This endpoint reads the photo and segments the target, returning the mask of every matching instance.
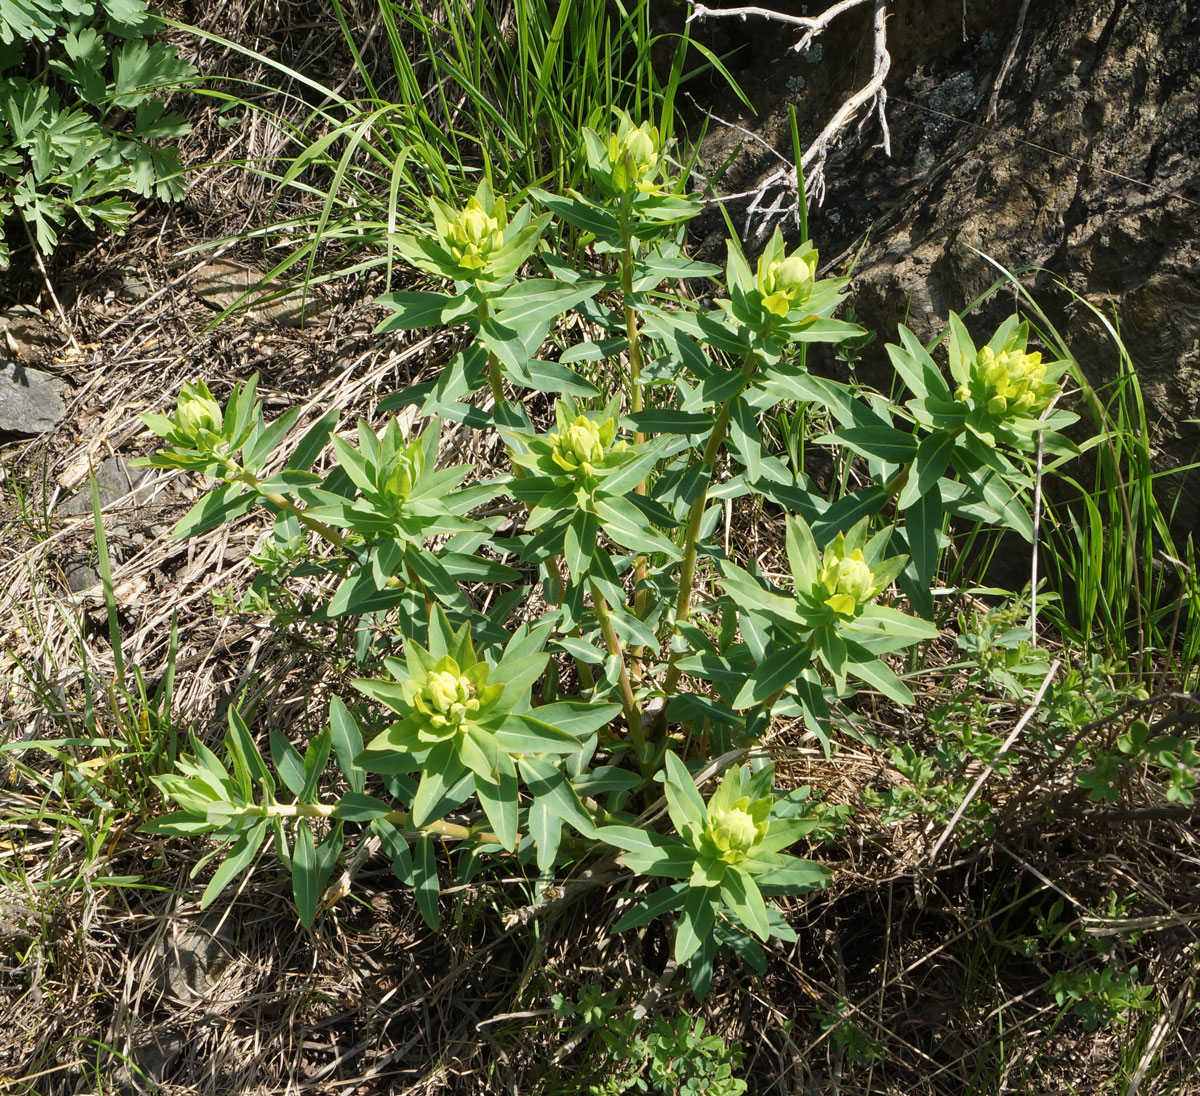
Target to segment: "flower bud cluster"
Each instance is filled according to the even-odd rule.
[[[843,546],[835,542],[824,554],[823,565],[818,578],[819,583],[830,596],[823,602],[836,612],[848,616],[855,616],[860,606],[872,600],[880,591],[880,585],[865,559],[862,549],[854,549],[845,555]]]
[[[961,401],[970,398],[973,387],[982,391],[982,399],[990,416],[1000,416],[1010,413],[1035,416],[1045,409],[1058,391],[1058,385],[1046,381],[1047,368],[1039,352],[1027,353],[1019,349],[1002,350],[998,355],[989,345],[980,350],[972,367],[972,385],[961,385],[955,394]]]
[[[612,182],[615,189],[623,193],[628,193],[635,190],[647,193],[655,193],[661,188],[653,181],[659,167],[661,142],[657,127],[646,124],[635,127],[626,117],[617,130],[610,135],[607,142],[607,152],[611,166]]]
[[[463,674],[456,672],[457,666],[445,670],[430,673],[419,698],[430,711],[430,722],[436,725],[460,725],[472,714],[478,711],[480,706],[473,682]]]
[[[380,486],[380,494],[397,509],[407,501],[412,493],[414,485],[424,473],[425,454],[418,439],[396,454]]]
[[[769,825],[767,818],[772,805],[770,799],[762,799],[752,802],[749,797],[741,797],[725,808],[710,802],[708,809],[708,822],[703,833],[703,840],[715,848],[719,859],[730,864],[740,863],[766,835]]]
[[[480,270],[486,267],[490,256],[501,250],[504,244],[504,231],[507,221],[505,206],[503,200],[497,200],[491,209],[486,209],[478,197],[472,197],[464,208],[451,220],[441,227],[442,241],[456,261],[464,268],[471,270]]]
[[[628,447],[624,441],[614,441],[616,430],[616,420],[608,419],[598,422],[579,414],[560,433],[550,433],[551,458],[558,467],[569,473],[590,477],[596,466],[601,464],[608,455],[622,452]]]
[[[810,296],[816,280],[817,252],[810,250],[806,253],[795,252],[786,257],[770,259],[766,253],[759,259],[757,271],[757,287],[763,296],[762,307],[778,317],[786,317],[791,310],[801,306]]]
[[[172,431],[168,438],[176,444],[192,447],[211,445],[223,427],[223,412],[203,380],[183,383],[178,399],[175,415],[170,419]]]
[[[402,684],[408,719],[421,743],[431,744],[465,734],[471,725],[484,717],[486,710],[503,691],[503,685],[487,685],[488,665],[484,662],[463,666],[451,656],[444,656],[430,669],[411,678]]]

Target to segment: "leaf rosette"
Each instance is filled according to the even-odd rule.
[[[555,430],[539,435],[508,431],[511,461],[522,473],[507,486],[513,497],[529,505],[527,528],[540,531],[529,547],[528,559],[542,559],[546,553],[562,554],[572,576],[589,572],[602,531],[609,539],[635,552],[659,552],[678,559],[679,549],[652,526],[645,514],[629,497],[658,461],[686,444],[683,439],[662,436],[640,444],[631,444],[618,436],[619,397],[600,413],[581,413],[569,399],[557,404]]]
[[[421,237],[402,235],[395,238],[396,249],[418,269],[461,283],[470,283],[493,290],[511,283],[520,268],[532,254],[550,218],[550,213],[534,217],[529,206],[524,204],[509,218],[506,201],[494,195],[485,178],[463,208],[456,209],[437,197],[428,199],[434,225],[431,233]]]
[[[518,838],[518,762],[523,756],[572,755],[582,749],[581,739],[540,717],[531,704],[531,688],[546,668],[549,656],[540,649],[549,630],[517,632],[498,660],[492,661],[477,654],[466,624],[453,632],[440,607],[431,621],[429,649],[409,640],[405,646],[405,660],[385,659],[384,664],[392,679],[358,679],[353,686],[400,718],[369,742],[354,762],[366,771],[387,774],[422,773],[412,803],[412,822],[419,827],[443,816],[475,794],[503,847],[513,849]],[[555,709],[542,711],[548,718]]]
[[[782,801],[772,794],[773,768],[769,764],[753,772],[748,764],[729,769],[706,804],[685,764],[672,752],[666,751],[664,787],[668,811],[675,833],[663,835],[629,826],[607,826],[597,831],[604,840],[623,850],[619,858],[624,866],[641,874],[686,880],[686,885],[665,892],[670,900],[664,903],[661,892],[639,903],[617,924],[619,929],[646,922],[639,911],[681,909],[675,940],[675,960],[685,962],[701,948],[710,948],[717,915],[731,913],[746,931],[765,941],[774,932],[761,887],[770,887],[775,893],[794,893],[823,886],[831,874],[823,866],[782,852],[816,827],[814,819],[784,817],[781,810]]]

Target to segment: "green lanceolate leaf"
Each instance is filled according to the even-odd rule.
[[[435,847],[429,834],[422,834],[413,846],[412,865],[412,884],[419,911],[429,927],[436,931],[440,924],[440,913],[439,906],[440,888]]]
[[[591,817],[564,772],[552,763],[544,759],[525,757],[519,760],[518,764],[527,789],[536,802],[559,819],[568,823],[586,837],[594,837],[596,830]]]
[[[614,931],[620,932],[645,925],[665,914],[678,909],[683,902],[689,890],[688,884],[680,882],[661,887],[653,892],[630,908],[614,925]]]
[[[392,809],[389,805],[374,797],[360,792],[348,792],[334,805],[334,817],[344,821],[367,822],[388,815]]]
[[[917,438],[896,428],[882,425],[843,428],[816,440],[821,443],[841,445],[864,457],[877,459],[892,464],[906,464],[916,457],[918,446]]]
[[[738,917],[746,928],[761,940],[769,939],[769,931],[766,905],[755,881],[745,873],[737,870],[725,873],[720,885],[720,890],[722,898]]]
[[[306,928],[311,928],[314,922],[319,898],[315,844],[312,832],[307,819],[301,819],[297,825],[295,842],[292,855],[292,878],[294,899],[302,925]]]
[[[384,295],[376,299],[377,304],[393,310],[394,315],[381,322],[374,331],[378,334],[393,330],[408,330],[441,325],[444,311],[458,303],[462,298],[439,293],[419,291],[405,291]]]
[[[716,918],[714,896],[708,888],[692,887],[685,898],[678,917],[674,945],[674,956],[677,963],[686,963],[710,937],[713,931]]]
[[[707,819],[707,814],[704,802],[696,788],[694,780],[681,760],[672,751],[667,750],[664,757],[665,771],[664,787],[670,816],[677,832],[684,835],[703,829]]]
[[[366,772],[355,764],[354,759],[362,752],[363,744],[361,733],[356,719],[341,699],[335,696],[331,699],[329,713],[331,740],[333,751],[343,775],[346,779],[352,792],[362,792],[365,785]]]
[[[262,819],[243,832],[234,842],[225,858],[214,873],[202,895],[200,903],[202,909],[206,909],[220,894],[228,884],[240,875],[254,859],[267,836],[268,826],[266,819]]]
[[[801,674],[813,661],[812,648],[806,643],[781,650],[777,647],[772,647],[768,660],[756,668],[739,692],[733,703],[733,707],[740,710],[759,703],[791,686]]]

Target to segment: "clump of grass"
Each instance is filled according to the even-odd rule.
[[[350,81],[362,94],[345,95],[244,46],[207,31],[175,24],[301,85],[305,99],[321,104],[298,116],[299,98],[285,111],[259,106],[260,96],[279,104],[280,94],[251,85],[243,97],[213,91],[225,103],[223,110],[260,111],[285,134],[293,151],[266,162],[242,161],[243,169],[263,176],[274,192],[269,220],[235,238],[280,241],[286,256],[274,265],[263,282],[301,268],[307,284],[383,270],[389,285],[394,263],[393,238],[422,220],[430,195],[461,206],[482,178],[515,201],[536,185],[561,193],[581,184],[586,168],[580,133],[585,126],[606,130],[618,112],[655,120],[667,146],[675,142],[675,97],[681,84],[703,70],[714,68],[737,89],[723,64],[708,48],[691,40],[685,22],[677,32],[656,30],[649,0],[611,3],[606,0],[518,0],[502,5],[445,0],[427,4],[378,0],[375,18],[386,34],[386,51],[366,54],[368,13],[336,0],[332,7],[353,65]],[[685,62],[698,56],[700,66],[685,73]]]

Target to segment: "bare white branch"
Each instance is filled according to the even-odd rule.
[[[875,107],[882,122],[884,152],[890,156],[890,135],[885,120],[886,91],[884,86],[891,62],[886,39],[887,0],[875,0],[872,73],[868,82],[844,102],[802,156],[802,164],[807,179],[810,173],[815,177],[823,174],[825,161],[834,138],[854,119],[860,109],[869,104]]]
[[[890,133],[886,116],[887,93],[884,85],[892,62],[887,47],[887,0],[841,0],[817,16],[796,16],[758,7],[745,7],[715,10],[695,2],[689,19],[756,16],[802,28],[805,32],[794,48],[803,50],[840,15],[869,2],[874,3],[872,72],[866,84],[847,98],[801,156],[808,197],[817,205],[822,204],[825,192],[824,169],[829,152],[839,135],[867,108],[858,125],[859,132],[873,112],[878,117],[885,154],[890,156]],[[747,232],[757,244],[764,238],[779,215],[795,211],[795,203],[789,200],[799,191],[795,167],[775,171],[753,191],[737,197],[753,196],[747,211]],[[785,192],[768,205],[768,194],[781,187]],[[763,218],[757,232],[750,232],[754,218]]]
[[[753,6],[722,9],[711,9],[700,3],[693,3],[693,11],[688,20],[711,18],[736,17],[744,19],[748,16],[755,16],[803,28],[805,33],[793,48],[798,51],[804,50],[842,13],[872,0],[840,0],[818,16],[797,16]]]

